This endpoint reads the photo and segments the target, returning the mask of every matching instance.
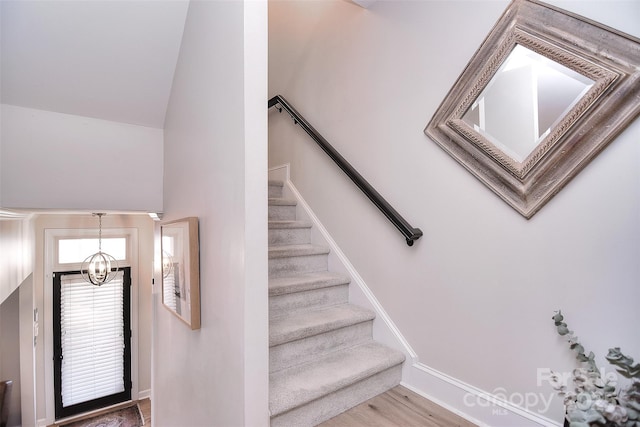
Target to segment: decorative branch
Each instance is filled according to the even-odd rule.
[[[627,378],[640,378],[640,362],[633,365],[634,359],[623,354],[621,352],[619,347],[609,349],[606,359],[612,364],[616,366],[616,369],[619,373]]]
[[[579,343],[578,338],[565,322],[560,310],[553,317],[556,328],[559,335],[567,338],[571,349],[577,353],[576,359],[586,365],[586,368],[578,368],[573,371],[573,389],[569,389],[567,385],[561,381],[558,374],[552,371],[553,386],[560,396],[564,398],[566,417],[570,427],[591,427],[595,426],[618,427],[640,427],[640,363],[634,364],[634,360],[621,352],[619,347],[609,349],[606,359],[613,365],[620,374],[632,381],[628,387],[618,390],[615,383],[608,378],[603,380],[601,373],[596,364],[594,352],[590,352],[586,355],[584,347]]]

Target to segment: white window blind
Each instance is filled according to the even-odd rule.
[[[102,286],[95,286],[86,282],[78,275],[66,275],[61,278],[61,344],[62,348],[61,389],[63,408],[73,405],[124,391],[124,355],[125,347],[123,307],[124,303],[123,296],[124,289],[123,272],[119,271],[112,281]]]
[[[176,311],[176,291],[175,274],[174,269],[178,267],[172,264],[170,270],[163,279],[163,299],[164,304]]]

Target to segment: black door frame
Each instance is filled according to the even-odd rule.
[[[131,376],[131,292],[131,267],[122,267],[118,270],[123,270],[123,303],[124,319],[123,334],[125,347],[124,352],[124,391],[122,392],[65,407],[63,407],[61,388],[61,369],[63,356],[62,351],[61,328],[61,278],[65,275],[78,275],[80,271],[53,272],[53,302],[54,306],[53,313],[53,347],[55,408],[55,420],[131,400],[131,391],[132,387]]]

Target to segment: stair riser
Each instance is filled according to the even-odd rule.
[[[272,279],[269,283],[269,296],[272,297],[290,293],[303,292],[327,287],[349,285],[350,280],[347,276],[329,274],[323,277],[322,274],[313,273],[311,274],[316,278],[301,276],[297,278],[285,279],[282,283],[280,279]]]
[[[271,418],[271,427],[311,427],[329,419],[367,400],[396,386],[400,383],[402,374],[401,365],[397,365],[370,377],[314,401]]]
[[[283,195],[283,186],[281,185],[269,185],[268,188],[268,197],[271,198],[281,198]]]
[[[269,260],[269,277],[272,278],[290,276],[310,272],[326,271],[328,267],[327,254],[320,254],[318,255],[299,256],[293,257],[275,258]]]
[[[296,205],[268,205],[268,220],[280,221],[289,220],[296,220]]]
[[[306,291],[273,296],[269,297],[269,312],[270,318],[280,316],[284,314],[311,308],[317,308],[345,303],[348,301],[348,285],[334,286]]]
[[[310,228],[293,228],[291,229],[269,229],[268,234],[268,242],[270,246],[280,245],[306,244],[310,243]]]
[[[366,342],[371,340],[373,321],[368,321],[335,330],[298,340],[274,346],[270,348],[270,373],[278,371],[295,365],[309,362],[330,352],[343,349]]]

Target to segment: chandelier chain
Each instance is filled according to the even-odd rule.
[[[94,213],[91,215],[99,217],[98,252],[87,257],[83,262],[80,269],[80,273],[84,280],[96,286],[100,286],[109,282],[115,277],[119,269],[117,260],[112,256],[102,252],[102,216],[106,215],[106,213]]]
[[[99,252],[101,252],[101,246],[102,228],[102,214],[98,214],[99,220]]]

